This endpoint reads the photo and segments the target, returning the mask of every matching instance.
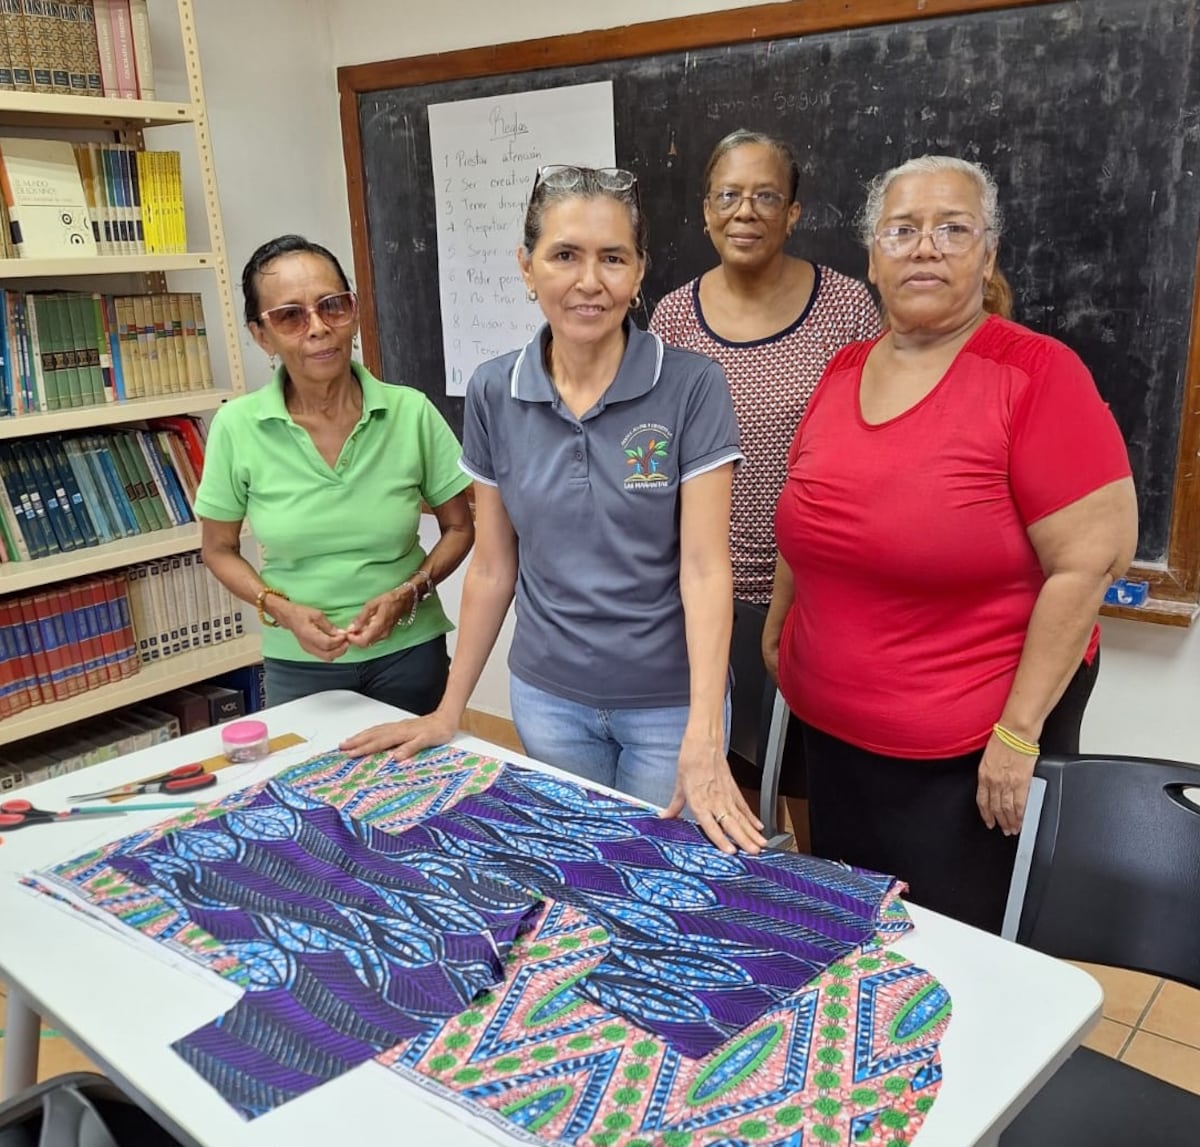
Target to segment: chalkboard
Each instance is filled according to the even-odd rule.
[[[626,35],[627,58],[490,75],[471,75],[405,86],[405,61],[395,61],[391,74],[372,64],[375,91],[346,79],[356,98],[350,134],[361,158],[361,188],[351,188],[369,266],[355,260],[373,295],[374,336],[382,378],[425,389],[458,429],[463,400],[444,395],[427,104],[603,79],[613,81],[618,163],[636,172],[650,227],[651,260],[644,289],[649,304],[715,263],[701,223],[701,171],[714,141],[737,126],[764,130],[790,139],[801,159],[803,215],[791,246],[795,253],[861,277],[867,264],[855,228],[865,183],[879,171],[921,152],[950,153],[981,161],[996,174],[1006,221],[999,261],[1014,285],[1019,320],[1067,341],[1087,362],[1121,426],[1130,450],[1141,508],[1140,560],[1166,564],[1171,537],[1200,233],[1200,40],[1193,0],[1094,0],[997,8],[927,19],[639,56],[636,36]]]

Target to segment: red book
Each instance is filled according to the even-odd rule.
[[[127,593],[125,578],[120,575],[110,575],[104,579],[106,595],[111,612],[114,616],[114,629],[117,635],[118,665],[121,678],[126,678],[139,671],[140,662]]]
[[[107,683],[108,679],[104,664],[104,652],[99,636],[95,609],[86,598],[85,583],[75,582],[67,586],[82,652],[83,673],[86,689],[90,691]]]
[[[0,598],[0,720],[21,710],[18,698],[25,691],[21,676],[22,668],[13,636],[12,625],[12,616],[13,607],[6,601]]]
[[[48,591],[53,609],[52,619],[63,653],[63,673],[68,697],[75,697],[87,691],[84,649],[68,585],[59,585]]]
[[[31,650],[18,599],[10,598],[0,604],[5,612],[0,617],[0,625],[8,635],[16,654],[16,680],[19,687],[14,695],[16,702],[14,713],[43,703],[38,681],[38,673]]]
[[[35,668],[36,687],[43,703],[52,703],[56,698],[53,690],[49,657],[43,642],[41,626],[39,624],[32,596],[27,595],[18,599],[17,604],[20,611]]]
[[[192,418],[181,416],[173,416],[153,420],[149,423],[153,428],[165,429],[179,435],[198,481],[202,474],[205,450],[203,437],[196,423]]]
[[[135,50],[129,0],[109,0],[109,12],[115,68],[115,77],[119,98],[137,99],[139,95],[136,72]]]
[[[103,583],[99,578],[91,578],[79,584],[84,598],[94,615],[97,640],[100,648],[101,664],[105,683],[121,680],[119,665],[119,651],[117,645],[117,635],[113,629],[113,619],[105,595]]]
[[[39,662],[39,668],[44,680],[48,680],[51,690],[51,700],[56,701],[68,700],[71,695],[67,685],[67,654],[65,648],[65,629],[55,623],[57,614],[56,607],[49,592],[43,590],[31,596],[33,618],[37,627],[42,656]]]

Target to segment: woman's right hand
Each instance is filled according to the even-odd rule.
[[[457,734],[457,721],[436,711],[426,716],[373,726],[341,742],[338,749],[356,756],[363,756],[391,749],[390,758],[398,761],[408,759],[422,749],[447,744]]]
[[[332,662],[345,653],[350,645],[348,636],[344,630],[338,628],[318,609],[275,597],[267,599],[266,612],[295,636],[302,649],[325,662]]]

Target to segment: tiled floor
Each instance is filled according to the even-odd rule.
[[[1084,1041],[1086,1045],[1200,1095],[1200,992],[1143,974],[1081,963],[1104,987],[1103,1019]],[[91,1064],[66,1038],[44,1028],[38,1069],[41,1079],[67,1071],[91,1069]],[[464,730],[517,752],[522,748],[510,721],[480,712],[468,711],[464,720]],[[3,1054],[4,986],[0,983],[0,1060]]]

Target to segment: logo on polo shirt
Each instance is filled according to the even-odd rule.
[[[623,482],[624,490],[642,490],[669,485],[672,477],[664,470],[669,456],[669,446],[672,435],[666,427],[659,424],[645,423],[636,427],[628,433],[622,441],[629,472]]]

